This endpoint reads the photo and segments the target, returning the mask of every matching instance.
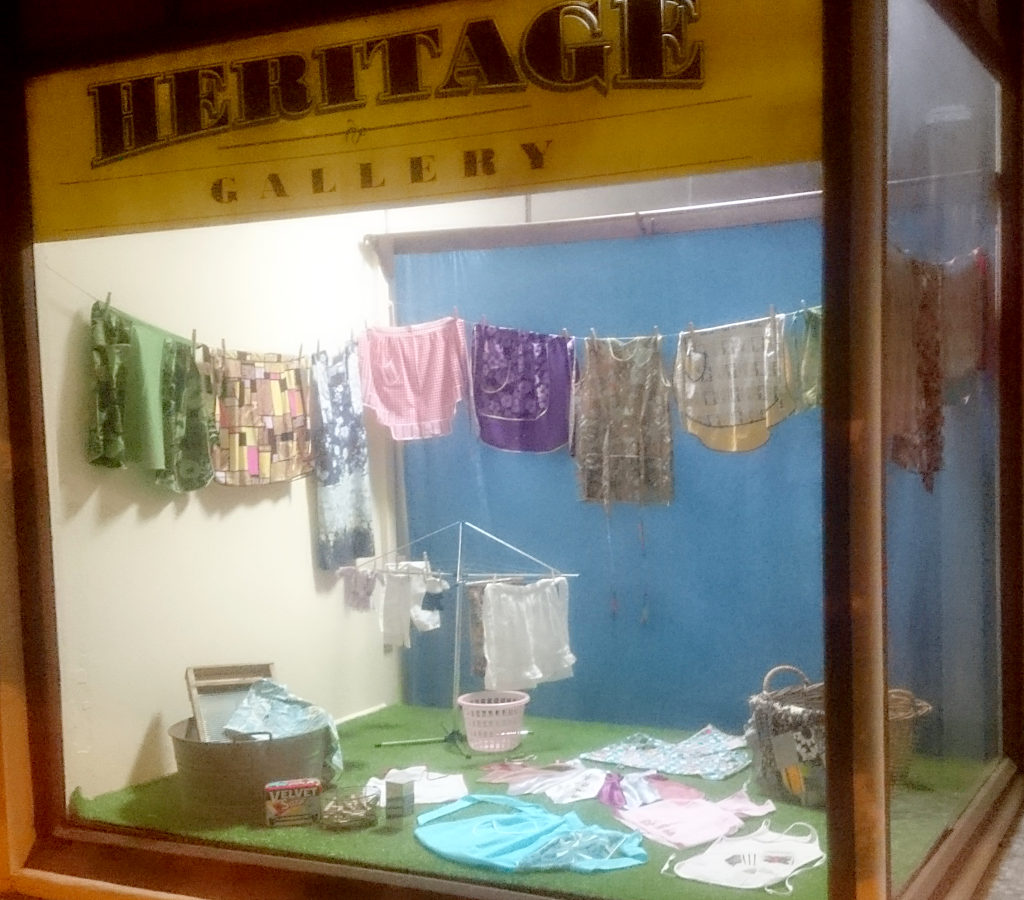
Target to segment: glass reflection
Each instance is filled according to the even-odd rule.
[[[999,754],[998,605],[996,577],[997,515],[997,299],[995,295],[998,225],[993,187],[997,165],[998,86],[924,1],[901,0],[890,5],[888,256],[883,314],[885,411],[887,592],[890,686],[912,692],[916,708],[898,697],[890,709],[891,832],[893,884],[902,885],[962,810]],[[912,757],[900,742],[915,740]]]

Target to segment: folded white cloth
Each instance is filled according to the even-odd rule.
[[[385,798],[385,783],[387,779],[396,776],[404,776],[414,783],[414,803],[418,805],[447,802],[458,799],[469,794],[463,774],[453,774],[430,772],[426,766],[414,766],[403,769],[390,769],[383,778],[370,778],[366,785],[367,789],[379,793],[382,803]]]

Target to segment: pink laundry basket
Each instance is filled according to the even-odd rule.
[[[471,749],[486,752],[501,752],[513,749],[521,743],[524,711],[530,696],[523,691],[480,691],[461,695],[456,699],[462,711],[467,742]]]

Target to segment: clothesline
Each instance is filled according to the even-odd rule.
[[[727,322],[695,329],[692,322],[683,328],[667,332],[661,331],[657,325],[652,326],[651,331],[619,336],[599,334],[596,328],[589,329],[589,334],[595,338],[625,342],[652,335],[658,335],[668,338],[677,338],[681,335],[694,333],[699,334],[739,325],[755,324],[777,315],[793,318],[806,311],[821,311],[821,304],[812,306],[802,306],[798,309],[782,313],[769,312],[762,316],[738,322]],[[316,341],[309,345],[300,342],[298,351],[293,358],[300,361],[303,355],[303,347],[314,346],[316,354],[334,355],[347,344],[358,343],[359,334],[350,330],[350,336],[345,342],[329,347],[321,347],[320,342]],[[405,326],[383,325],[379,326],[369,325],[365,326],[363,334],[378,329],[413,327],[418,323],[410,323]],[[578,342],[583,335],[574,335],[567,329],[563,328],[555,332],[550,332],[551,336],[563,336]],[[197,340],[193,337],[192,342],[198,348],[217,349],[217,345],[208,344]],[[218,345],[222,351],[227,349],[228,343],[222,338]],[[288,358],[289,353],[279,353],[283,357]],[[534,329],[522,329],[530,332]]]
[[[595,326],[589,329],[590,336],[617,341],[627,341],[652,334],[661,335],[667,338],[687,333],[701,333],[721,328],[755,323],[776,315],[792,318],[804,312],[822,310],[820,305],[807,306],[801,301],[800,308],[777,314],[772,308],[763,316],[737,322],[729,322],[695,328],[693,322],[689,322],[686,327],[672,331],[664,332],[655,324],[649,332],[638,332],[632,335],[622,336],[599,335]],[[379,329],[411,327],[416,325],[371,325],[364,321],[362,333],[350,327],[348,338],[325,347],[319,338],[308,342],[300,341],[296,352],[286,351],[273,351],[283,360],[300,360],[305,356],[325,354],[329,356],[335,355],[346,346],[357,343],[361,335]],[[194,349],[227,353],[229,346],[236,346],[223,337],[213,342],[199,339],[198,330],[193,328],[188,336],[178,335],[181,341],[191,343]],[[48,269],[74,287],[95,304],[101,304],[106,308],[112,305],[112,295],[109,291],[102,299],[76,284],[46,263]],[[556,332],[551,332],[552,336],[557,335],[579,341],[582,335],[574,335],[565,327]],[[115,304],[117,310],[130,318],[142,321],[132,313]],[[454,318],[460,317],[456,307],[449,315]],[[481,316],[479,322],[487,324],[486,317]],[[310,347],[315,348],[312,352],[303,352]]]
[[[105,299],[100,298],[45,262],[41,263],[52,273],[66,282],[95,303],[110,303],[112,295],[108,292]],[[686,331],[697,333],[731,325],[744,325],[759,321],[761,317],[738,322],[721,323],[696,329],[691,321],[687,328],[674,332],[667,332],[666,336]],[[972,250],[935,263],[949,269],[967,259],[976,259],[981,250],[975,247]],[[339,350],[345,343],[340,344],[333,348],[322,348],[320,339],[308,342],[301,341],[295,358],[301,358],[303,347],[315,347],[317,354],[325,352],[330,353]],[[801,300],[801,308],[784,314],[788,316],[794,316],[807,309],[813,310],[820,309],[820,305],[805,307]],[[193,328],[191,337],[194,345],[207,347],[216,346],[203,342],[197,342],[197,330]],[[897,252],[906,257],[913,257],[911,251],[898,247],[893,247]],[[350,331],[348,343],[354,343],[358,335],[353,327]],[[364,321],[364,332],[374,327],[368,324]],[[615,340],[629,340],[630,337],[610,337]],[[652,329],[652,333],[661,333],[656,324]],[[222,348],[226,347],[226,341],[223,337],[220,341]],[[565,328],[560,333],[566,337],[569,333]],[[456,308],[453,314],[458,315]],[[590,330],[596,335],[595,330]]]

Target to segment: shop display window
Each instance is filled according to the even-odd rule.
[[[509,223],[517,199],[50,243],[35,248],[51,461],[51,508],[62,659],[66,785],[75,821],[159,831],[349,863],[487,881],[487,872],[437,860],[414,839],[414,818],[386,818],[365,829],[271,828],[262,822],[262,784],[246,807],[230,780],[243,776],[222,759],[232,745],[204,747],[182,730],[191,713],[184,675],[189,666],[272,660],[275,678],[337,719],[345,768],[334,780],[346,789],[414,764],[462,776],[472,793],[506,791],[481,779],[498,762],[523,755],[542,765],[583,757],[581,767],[614,773],[641,773],[639,733],[657,750],[711,726],[733,739],[703,777],[662,759],[670,779],[715,802],[748,788],[760,804],[775,797],[774,828],[807,821],[824,840],[823,783],[780,797],[775,782],[758,789],[750,754],[771,737],[753,730],[749,700],[764,689],[821,681],[820,224],[816,165],[533,197],[533,223]],[[448,434],[401,441],[366,407],[369,505],[376,540],[360,570],[384,580],[399,560],[428,561],[438,580],[437,627],[419,632],[420,610],[395,617],[385,585],[361,601],[350,571],[323,570],[317,476],[255,487],[213,483],[193,493],[174,493],[138,465],[110,469],[90,463],[82,447],[96,404],[88,317],[103,315],[108,290],[112,309],[196,341],[209,347],[334,352],[381,318],[412,327],[456,316],[471,349],[489,325],[569,338],[575,369],[596,374],[594,338],[625,358],[645,338],[659,348],[647,361],[662,408],[654,422],[628,420],[625,427],[665,429],[669,464],[652,500],[627,502],[631,470],[610,486],[589,481],[566,433],[538,451],[511,452],[483,441],[485,407],[466,396],[452,411]],[[501,672],[503,647],[493,625],[484,659],[474,641],[474,609],[513,578],[528,587],[564,575],[571,663],[552,674],[550,657],[537,684]],[[521,740],[484,752],[458,696],[517,687],[528,693]],[[523,885],[542,891],[619,891],[622,878],[534,874]],[[648,842],[645,893],[687,890],[658,872],[674,850]],[[616,236],[584,239],[596,218],[571,214],[587,207],[619,218]],[[403,219],[475,225],[412,234],[379,229]],[[610,808],[592,796],[583,802],[591,824],[623,828]],[[473,247],[487,225],[518,236],[519,246]],[[703,196],[670,212],[641,209],[655,192],[661,198]],[[736,403],[751,405],[774,391],[768,412],[736,418]],[[822,892],[824,867],[799,880],[808,897]],[[486,374],[479,352],[465,356],[475,389]],[[144,661],[146,676],[124,680],[132,658]],[[143,587],[142,596],[117,589],[123,578]],[[422,253],[411,245],[432,242],[453,248]],[[622,759],[600,753],[626,740]],[[135,653],[118,651],[132,633]]]
[[[126,178],[110,174],[110,221],[43,236],[33,250],[57,658],[46,675],[59,701],[62,827],[91,841],[127,841],[349,879],[367,889],[594,897],[726,897],[734,887],[777,886],[805,899],[829,894],[825,596],[827,317],[821,159],[726,159],[602,177],[599,169],[529,187],[480,148],[443,158],[350,124],[337,133],[338,165],[281,149],[281,174],[267,169],[259,122],[303,119],[298,54],[187,68],[147,84],[97,74],[90,84],[97,173],[208,131],[235,157],[203,185],[215,213],[203,224],[167,186],[164,200],[124,204]],[[862,374],[881,385],[885,531],[886,785],[890,886],[896,895],[918,875],[1003,757],[999,586],[999,85],[922,0],[890,3],[889,158],[880,371]],[[600,84],[605,92],[704,79],[700,5],[619,1],[538,11],[504,70],[479,54],[501,36],[501,17],[464,23],[457,48],[426,32],[311,51],[326,106],[316,114],[467,93],[488,79],[513,99],[540,82],[552,93]],[[806,129],[805,73],[794,65],[795,109],[745,109],[760,130],[771,114]],[[622,20],[616,78],[603,80],[612,53],[591,7]],[[530,846],[474,842],[479,829],[533,828]],[[533,132],[516,140],[522,168],[543,169],[548,148]],[[637,44],[656,5],[662,17],[660,66]],[[444,190],[453,170],[464,181],[502,173],[493,190]],[[329,202],[346,178],[380,202]],[[236,108],[214,102],[229,75],[240,85]],[[35,199],[46,207],[67,184],[45,180]],[[383,77],[375,98],[341,79]],[[308,197],[289,210],[299,160]],[[552,34],[562,40],[563,67],[549,66]],[[796,30],[819,39],[816,7]],[[190,90],[200,111],[192,122],[179,99]]]

